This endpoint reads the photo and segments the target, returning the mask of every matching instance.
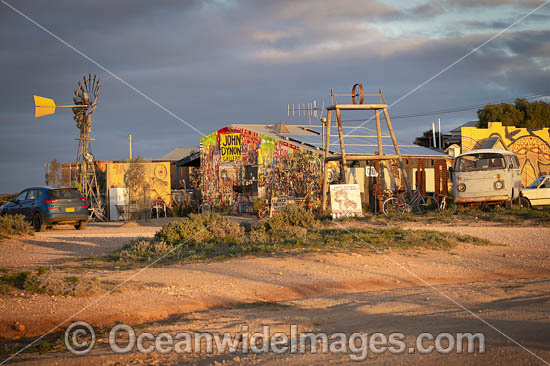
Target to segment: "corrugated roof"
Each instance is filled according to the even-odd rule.
[[[344,139],[346,154],[375,155],[378,151],[378,143],[377,138],[369,137],[344,137]],[[398,142],[400,151],[402,155],[417,156],[431,156],[446,157],[446,154],[423,147],[418,145],[401,143]],[[321,136],[287,135],[290,139],[298,141],[323,149]],[[334,154],[341,154],[340,143],[338,137],[334,138],[331,135],[330,151]],[[384,154],[396,154],[394,147],[390,139],[384,139],[382,147]]]
[[[321,127],[317,126],[307,126],[285,125],[289,132],[287,133],[279,133],[275,131],[274,125],[230,124],[229,128],[240,128],[249,130],[269,137],[276,138],[287,141],[297,146],[301,146],[317,152],[324,149],[322,142]],[[345,128],[344,135],[349,134],[355,136],[361,135],[365,137],[348,137],[344,136],[346,154],[369,155],[375,155],[378,151],[377,138],[373,136],[377,133],[363,127],[355,128],[358,126],[342,126]],[[448,157],[446,154],[417,145],[398,142],[401,154],[407,156]],[[331,139],[330,150],[332,154],[341,154],[337,128],[331,130]],[[389,137],[388,137],[383,139],[383,150],[384,154],[397,154]]]
[[[177,161],[182,159],[194,153],[199,151],[199,147],[195,146],[191,146],[189,147],[179,147],[174,149],[165,155],[160,159],[164,160],[173,161]]]

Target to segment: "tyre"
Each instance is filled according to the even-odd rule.
[[[408,211],[408,206],[405,202],[398,198],[393,197],[388,199],[383,203],[383,211],[384,215],[389,216],[394,215],[392,214],[406,212]]]
[[[46,226],[43,219],[41,214],[38,212],[37,212],[33,215],[32,224],[33,228],[35,232],[43,232],[46,230]]]
[[[415,209],[419,212],[424,213],[428,211],[434,210],[438,210],[439,208],[439,204],[437,200],[433,197],[429,196],[424,197],[424,200],[419,200],[416,205]]]
[[[77,222],[79,223],[74,225],[74,226],[76,230],[84,230],[86,228],[87,222],[88,221],[79,221],[81,222]]]
[[[522,208],[531,208],[530,200],[525,197],[520,197],[519,200],[519,206]]]

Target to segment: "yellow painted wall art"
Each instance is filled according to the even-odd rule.
[[[534,129],[518,128],[511,126],[504,126],[499,122],[489,122],[488,128],[462,127],[462,152],[466,152],[486,145],[487,139],[493,138],[491,141],[493,148],[501,148],[516,153],[520,161],[522,174],[522,184],[524,187],[530,184],[539,176],[543,174],[550,174],[550,128]]]

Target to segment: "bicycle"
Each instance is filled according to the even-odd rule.
[[[439,196],[439,200],[438,210],[441,211],[448,209],[449,209],[453,202],[453,198],[449,196],[442,194],[440,195]]]
[[[386,199],[383,204],[383,211],[384,215],[389,216],[397,212],[405,213],[418,212],[425,213],[426,211],[435,209],[439,207],[438,201],[433,196],[423,196],[420,191],[415,191],[410,201],[405,198],[404,193],[398,193]]]

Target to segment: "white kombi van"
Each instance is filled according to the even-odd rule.
[[[455,202],[458,205],[493,204],[504,204],[509,205],[514,200],[519,198],[521,190],[521,173],[518,157],[513,153],[505,150],[489,149],[480,149],[478,150],[472,150],[459,155],[454,161],[452,173],[452,177]]]

